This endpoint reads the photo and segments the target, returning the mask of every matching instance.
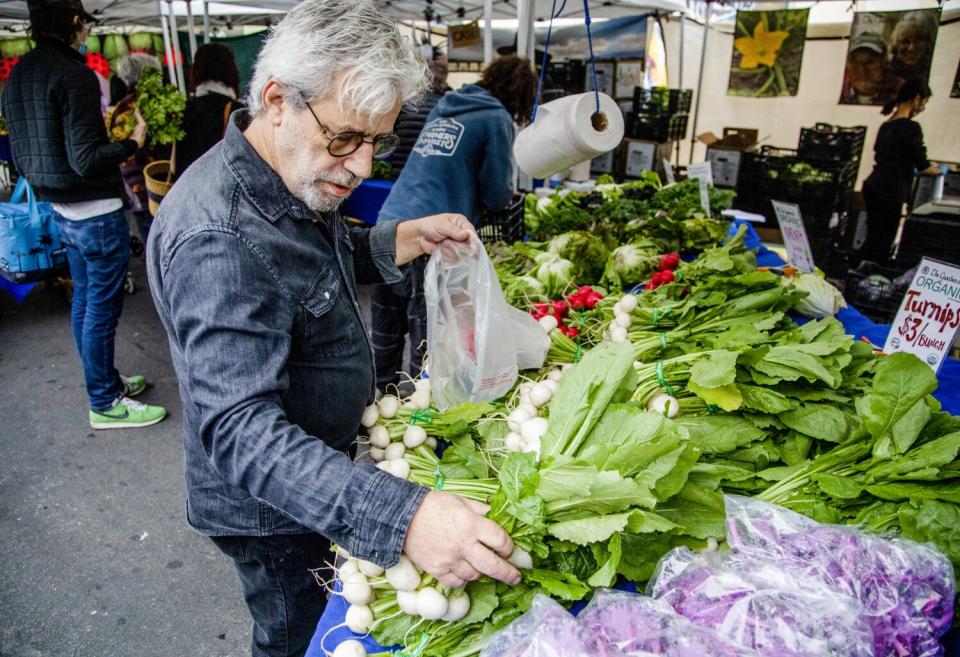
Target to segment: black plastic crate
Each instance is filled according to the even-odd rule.
[[[909,215],[904,222],[897,251],[897,261],[911,266],[925,256],[954,264],[960,264],[960,218],[944,215],[933,215],[929,216]]]
[[[654,116],[672,116],[678,114],[688,114],[691,108],[692,96],[692,89],[672,89],[664,87],[655,87],[651,89],[646,89],[642,87],[634,87],[633,110],[635,114]]]
[[[835,162],[820,160],[814,161],[799,157],[796,151],[780,148],[764,147],[759,154],[754,156],[749,178],[743,181],[743,185],[752,185],[756,191],[755,203],[766,206],[763,213],[772,212],[768,201],[776,200],[798,204],[809,229],[822,230],[828,226],[835,212],[843,219],[848,214],[852,190],[856,179],[857,165],[853,161]]]
[[[484,211],[481,224],[476,233],[484,243],[506,242],[511,243],[522,240],[524,231],[524,198],[523,194],[517,194],[508,206],[499,212]]]
[[[870,261],[863,261],[856,269],[848,271],[844,288],[844,296],[848,303],[856,308],[869,318],[880,323],[890,323],[896,314],[910,281],[909,277],[904,277],[898,285],[897,280],[904,275],[905,270],[884,267]]]
[[[658,142],[674,141],[685,139],[687,131],[689,114],[680,114],[672,116],[654,116],[633,114],[627,119],[626,136],[630,138]]]
[[[853,161],[859,162],[861,158],[867,130],[866,126],[842,127],[824,123],[818,123],[812,128],[801,128],[798,151],[799,156],[806,159],[836,161],[844,162]]]

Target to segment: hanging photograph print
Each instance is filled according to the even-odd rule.
[[[737,11],[733,53],[727,94],[736,96],[761,97],[795,96],[798,90],[809,10]]]
[[[895,97],[900,86],[905,80],[913,78],[928,80],[939,23],[939,9],[924,9],[910,11],[888,12],[856,12],[854,16],[846,59],[840,104],[882,105]]]

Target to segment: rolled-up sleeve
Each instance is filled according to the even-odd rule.
[[[383,221],[370,228],[350,227],[350,238],[354,251],[354,264],[356,280],[361,284],[383,283],[392,284],[402,281],[403,275],[396,265],[396,237],[398,221]]]
[[[345,548],[354,555],[388,567],[399,559],[408,526],[427,490],[365,464],[354,464],[348,456],[288,421],[281,402],[289,384],[285,369],[291,348],[291,331],[295,321],[294,305],[251,245],[230,230],[212,229],[195,233],[180,244],[162,267],[160,289],[155,292],[169,315],[172,347],[180,350],[186,371],[179,374],[187,397],[196,407],[201,421],[197,433],[211,465],[225,480]],[[331,399],[319,412],[337,413],[337,399]],[[208,281],[232,281],[223,285],[210,285]],[[370,241],[386,248],[379,240]]]

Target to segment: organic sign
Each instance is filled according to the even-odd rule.
[[[789,262],[799,270],[806,272],[813,272],[815,266],[800,209],[796,204],[786,203],[773,200],[772,204],[780,227],[781,234],[788,252]]]
[[[886,340],[884,351],[891,353],[899,351],[913,353],[935,370],[938,370],[949,350],[960,323],[960,268],[928,258],[923,258],[909,287]]]

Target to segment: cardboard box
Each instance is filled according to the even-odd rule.
[[[759,131],[755,129],[724,127],[723,137],[717,137],[713,132],[706,132],[696,136],[697,140],[709,146],[743,151],[750,150],[756,147],[759,142],[758,137]]]

